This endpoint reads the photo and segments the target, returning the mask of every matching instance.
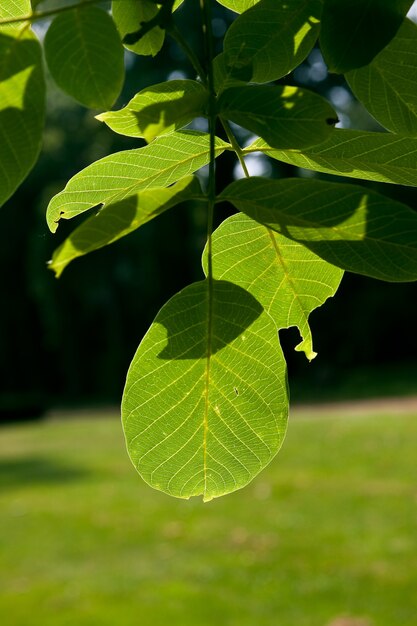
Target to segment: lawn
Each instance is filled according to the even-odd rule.
[[[37,424],[3,427],[0,434],[0,623],[9,626],[321,626],[335,625],[415,626],[417,622],[417,415],[293,416],[284,448],[272,463],[247,489],[209,503],[174,500],[147,487],[136,474],[126,456],[118,418],[97,415],[47,420]]]

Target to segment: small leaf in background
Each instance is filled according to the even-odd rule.
[[[64,190],[52,198],[47,210],[47,222],[51,231],[55,233],[60,219],[70,219],[98,205],[118,202],[145,189],[167,186],[198,170],[210,161],[209,134],[192,131],[179,131],[162,137],[142,148],[119,152],[108,156],[95,162],[77,174],[69,181]],[[216,157],[230,145],[217,138],[215,148]]]
[[[240,213],[225,220],[213,234],[213,275],[215,279],[229,281],[248,291],[257,299],[276,324],[277,330],[297,326],[303,341],[295,348],[299,351],[304,351],[309,361],[315,357],[312,336],[308,321],[309,314],[321,305],[336,292],[343,275],[343,271],[321,259],[304,246],[264,227],[244,214]],[[207,248],[203,256],[203,266],[207,274]]]
[[[391,42],[377,55],[369,65],[347,73],[346,78],[354,94],[380,124],[394,133],[405,134],[413,136],[417,135],[417,93],[416,89],[417,81],[417,25],[406,19]]]
[[[242,13],[250,8],[259,2],[261,0],[217,0],[220,4],[238,13]]]
[[[122,405],[122,418],[129,455],[138,472],[149,485],[173,496],[184,498],[200,495],[207,501],[241,488],[250,482],[272,459],[280,447],[285,435],[288,405],[285,363],[273,321],[253,296],[234,284],[222,281],[213,281],[211,291],[206,280],[187,287],[172,298],[161,310],[139,346],[129,370]]]
[[[36,37],[27,27],[15,28],[2,27],[0,31],[0,192],[0,206],[10,197],[25,178],[35,163],[40,152],[45,112],[45,84],[43,70],[41,47]]]
[[[139,28],[141,23],[149,21],[156,16],[158,12],[158,8],[156,4],[150,0],[112,0],[112,12],[113,18],[122,39],[126,35],[135,31]],[[158,27],[155,27],[136,43],[132,45],[124,44],[126,48],[139,55],[150,55],[155,56],[160,50],[164,42],[165,35],[165,31]]]
[[[398,202],[360,186],[312,180],[290,179],[274,180],[252,177],[236,181],[224,190],[219,198],[230,201],[234,206],[265,226],[287,237],[304,245],[323,259],[345,270],[387,281],[400,282],[417,280],[417,212]]]
[[[323,55],[330,72],[343,73],[369,64],[372,60],[391,40],[395,35],[414,0],[324,0],[324,4],[320,37],[320,44]]]
[[[109,204],[103,208],[95,215],[86,220],[54,251],[52,259],[49,264],[49,268],[55,272],[57,279],[72,260],[112,243],[134,231],[144,224],[171,208],[190,199],[203,198],[200,184],[197,178],[192,175],[167,188],[148,189],[113,204]]]
[[[31,8],[31,4],[30,0],[1,0],[0,5],[0,19],[17,18],[17,17],[30,15],[32,11]],[[21,30],[23,23],[21,22],[19,23],[11,24],[6,27]],[[5,28],[0,26],[0,33],[2,28]]]
[[[148,143],[158,136],[169,133],[186,125],[196,117],[204,115],[207,98],[207,92],[200,82],[189,80],[173,80],[145,88],[134,97],[123,110],[106,112],[95,117],[104,122],[114,131],[120,134],[135,137],[144,137]]]
[[[417,186],[417,139],[386,133],[346,130],[340,130],[336,129],[323,144],[300,150],[279,150],[268,148],[267,144],[261,139],[256,141],[245,149],[246,153],[260,151],[277,160],[307,169],[342,176],[412,186]]]
[[[337,115],[327,101],[313,92],[295,87],[285,86],[244,85],[231,87],[223,91],[218,100],[219,115],[242,126],[265,139],[270,146],[284,149],[305,147],[323,142],[332,131],[337,120]]]
[[[64,91],[85,106],[98,109],[107,109],[111,107],[119,95],[124,82],[124,56],[121,41],[112,19],[104,10],[94,7],[80,5],[80,8],[61,13],[53,21],[47,32],[44,44],[47,63],[54,81]]]
[[[224,52],[227,64],[244,80],[258,83],[269,82],[285,76],[301,63],[311,50],[319,34],[322,5],[321,0],[260,0],[260,2],[237,18],[230,27],[224,39]]]

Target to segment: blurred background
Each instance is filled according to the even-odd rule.
[[[128,367],[139,342],[161,306],[179,289],[202,277],[200,257],[205,241],[205,214],[201,206],[190,204],[166,213],[119,242],[72,263],[58,281],[46,267],[53,251],[82,219],[62,222],[55,236],[46,228],[45,211],[49,200],[79,169],[112,152],[142,145],[138,141],[116,135],[48,82],[48,113],[43,150],[36,168],[1,212],[0,249],[1,306],[0,311],[0,461],[0,622],[6,626],[137,626],[192,626],[276,626],[415,626],[417,611],[417,502],[415,456],[417,436],[416,405],[392,403],[324,408],[321,402],[392,396],[406,398],[417,394],[416,284],[390,284],[346,274],[338,294],[310,317],[318,357],[310,364],[294,348],[300,339],[294,329],[282,333],[294,406],[304,403],[304,409],[295,409],[285,445],[276,460],[246,489],[209,504],[173,500],[146,487],[135,473],[126,455],[117,411]],[[341,127],[382,131],[353,97],[342,77],[328,75],[318,48],[286,82],[305,86],[327,97],[338,111]],[[172,78],[195,77],[182,52],[168,39],[156,60],[126,54],[127,78],[116,108],[122,107],[144,86]],[[247,162],[252,173],[276,177],[313,175],[306,171],[253,156]],[[176,17],[197,51],[200,45],[198,1],[187,0]],[[417,189],[363,182],[416,208]],[[242,174],[231,154],[225,155],[217,172],[219,189]],[[216,4],[213,25],[218,44],[234,15]],[[50,22],[38,22],[35,29],[41,38]],[[229,214],[222,205],[216,218],[220,221]],[[54,0],[42,3],[41,8],[58,5]],[[249,138],[237,128],[242,143]],[[50,417],[31,424],[20,422]]]
[[[94,112],[85,109],[57,90],[49,79],[49,103],[43,152],[36,167],[15,195],[1,210],[0,265],[3,306],[0,310],[1,341],[0,354],[1,385],[0,412],[6,416],[12,411],[32,414],[53,406],[119,404],[126,372],[137,345],[159,309],[170,296],[189,283],[202,277],[200,257],[204,244],[205,222],[204,208],[192,204],[167,213],[112,246],[75,261],[57,281],[46,265],[53,251],[80,221],[62,222],[56,236],[49,233],[45,220],[45,210],[51,196],[61,190],[70,177],[92,162],[112,152],[139,146],[141,141],[117,135],[94,118]],[[293,401],[417,392],[417,337],[412,330],[417,311],[416,284],[390,284],[347,274],[335,298],[311,315],[311,320],[318,357],[310,364],[293,350],[299,337],[294,329],[281,334],[288,361]],[[381,130],[352,95],[342,77],[328,74],[319,50],[315,49],[302,66],[286,79],[291,84],[303,85],[326,96],[338,111],[340,126],[371,130]],[[128,70],[124,90],[115,108],[123,107],[134,94],[146,85],[177,77],[194,77],[193,71],[177,46],[168,37],[162,51],[155,59],[126,54]],[[247,162],[253,173],[275,177],[290,176],[312,176],[310,172],[252,155]],[[199,49],[201,42],[198,29],[198,3],[189,2],[178,13],[178,19],[192,45]],[[417,195],[416,189],[374,183],[363,183],[415,207]],[[219,190],[241,173],[233,156],[228,154],[223,157],[217,173]],[[214,26],[219,44],[234,14],[216,4]],[[36,22],[37,33],[42,37],[50,22]],[[219,222],[228,214],[222,205],[218,211]],[[242,143],[250,138],[241,133]]]

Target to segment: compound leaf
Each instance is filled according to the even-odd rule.
[[[285,149],[305,147],[323,142],[333,130],[334,124],[338,121],[336,114],[328,102],[313,92],[295,87],[287,86],[244,85],[231,87],[224,90],[218,99],[218,109],[221,116],[242,126],[265,139],[273,147]]]
[[[417,186],[417,139],[385,133],[345,130],[336,129],[324,143],[301,150],[275,150],[271,148],[261,139],[256,141],[245,149],[246,153],[260,151],[275,159],[303,168],[336,175],[411,186]]]
[[[159,135],[166,134],[184,126],[198,116],[204,115],[207,98],[207,92],[201,83],[191,80],[172,80],[143,89],[130,101],[126,107],[119,111],[111,111],[98,115],[97,119],[104,122],[114,131],[120,134],[135,137],[144,137],[148,143]]]
[[[320,257],[342,269],[387,281],[399,282],[417,280],[417,213],[406,206],[377,193],[356,185],[333,183],[315,180],[286,179],[278,180],[268,180],[261,178],[235,180],[218,198],[230,201],[234,206],[265,226],[293,240],[303,244]]]
[[[415,87],[417,83],[417,25],[406,18],[393,40],[373,60],[369,65],[347,73],[346,78],[353,92],[379,123],[392,132],[417,136],[417,95]]]
[[[41,48],[36,36],[26,27],[21,28],[0,28],[0,206],[11,196],[35,164],[40,150],[45,112],[45,87]],[[10,2],[6,7],[11,8]]]
[[[128,373],[122,406],[122,416],[128,451],[133,464],[146,482],[155,488],[180,498],[201,495],[207,501],[243,487],[267,465],[279,449],[285,435],[288,401],[285,364],[274,323],[254,297],[236,285],[222,281],[206,280],[187,287],[172,298],[161,310],[139,346]]]
[[[121,41],[112,19],[105,11],[96,7],[81,7],[60,14],[53,21],[47,32],[44,43],[46,59],[52,76],[59,87],[83,105],[91,108],[106,109],[111,107],[119,95],[124,79],[124,56]]]
[[[74,176],[68,183],[64,190],[51,199],[47,211],[47,221],[51,231],[55,233],[60,219],[70,219],[93,207],[118,202],[144,189],[166,187],[197,170],[209,162],[209,134],[192,131],[180,131],[162,137],[142,148],[119,152],[108,156],[92,164]],[[215,149],[217,157],[230,145],[217,138]]]
[[[303,340],[295,349],[304,352],[309,360],[315,357],[312,336],[308,321],[309,314],[335,294],[343,275],[343,271],[321,259],[303,245],[265,227],[242,213],[238,213],[222,222],[213,235],[213,272],[214,278],[231,282],[246,290],[256,298],[274,321],[278,330],[294,326],[298,327]],[[203,265],[207,274],[207,249],[203,256]]]
[[[54,252],[49,266],[58,278],[70,262],[79,257],[110,244],[127,235],[167,210],[187,200],[203,197],[198,179],[193,176],[188,176],[168,188],[148,189],[118,202],[108,204],[95,215],[84,221]]]
[[[318,36],[322,6],[321,0],[262,0],[246,11],[233,22],[224,38],[224,51],[226,64],[231,67],[239,79],[258,83],[269,82],[286,75],[301,63],[311,50]]]
[[[324,0],[324,5],[320,36],[320,45],[330,72],[344,73],[368,64],[390,41],[395,35],[414,0]]]

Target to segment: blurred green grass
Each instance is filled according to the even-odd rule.
[[[0,434],[0,623],[9,626],[214,626],[327,626],[342,616],[364,619],[363,624],[377,626],[415,626],[417,617],[417,473],[416,469],[417,415],[374,415],[347,417],[342,415],[292,418],[284,448],[268,468],[246,489],[210,503],[174,500],[149,488],[138,477],[127,458],[118,419],[94,416],[47,420],[37,424],[4,427]]]

